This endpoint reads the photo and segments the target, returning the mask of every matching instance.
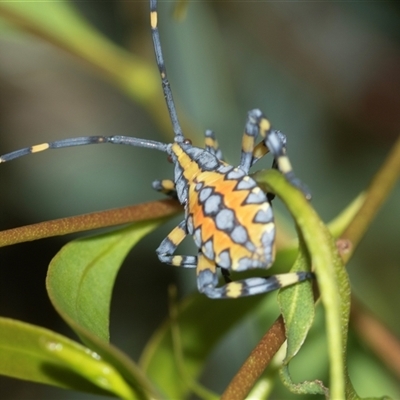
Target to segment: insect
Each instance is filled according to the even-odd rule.
[[[0,157],[0,163],[49,149],[104,143],[128,145],[153,149],[167,153],[174,166],[174,180],[160,180],[153,183],[154,189],[177,198],[185,210],[184,220],[170,232],[157,248],[156,252],[161,262],[175,266],[190,268],[196,268],[198,290],[211,298],[233,298],[264,293],[312,278],[311,272],[300,272],[283,274],[267,277],[254,277],[236,281],[231,280],[229,271],[243,271],[256,268],[268,269],[274,261],[275,224],[271,206],[272,195],[266,195],[249,175],[249,169],[262,157],[270,151],[274,158],[273,168],[278,169],[290,183],[299,188],[309,197],[307,190],[295,176],[286,152],[286,138],[281,132],[272,129],[270,123],[259,109],[249,111],[242,142],[241,159],[238,167],[233,167],[225,162],[213,132],[208,129],[205,134],[205,149],[196,147],[182,134],[166,72],[160,41],[157,23],[157,7],[156,0],[150,0],[150,15],[151,29],[157,65],[160,73],[162,86],[174,133],[174,142],[169,144],[127,136],[95,136],[71,138],[37,145],[12,152]],[[198,249],[198,254],[194,256],[175,255],[176,249],[187,235],[191,235]],[[218,269],[225,280],[225,284],[218,287]],[[258,135],[263,139],[256,145]]]

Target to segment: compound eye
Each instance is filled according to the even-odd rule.
[[[189,139],[184,139],[183,142],[185,144],[191,145],[192,143],[193,142]]]

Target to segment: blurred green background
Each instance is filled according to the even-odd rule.
[[[172,16],[173,3],[159,3],[159,27],[168,73],[175,98],[192,128],[188,134],[199,147],[203,142],[202,131],[208,128],[215,130],[226,158],[235,165],[239,160],[241,137],[248,110],[259,107],[288,138],[288,151],[296,173],[311,188],[314,206],[325,222],[331,220],[364,188],[385,157],[400,131],[400,7],[398,2],[189,2],[186,19],[178,23]],[[0,154],[35,144],[74,136],[123,134],[167,142],[173,139],[172,131],[162,120],[165,116],[161,89],[156,93],[157,103],[135,101],[110,75],[65,52],[56,44],[16,29],[2,19],[0,25]],[[49,152],[0,165],[0,228],[6,229],[51,219],[163,198],[150,187],[154,179],[172,177],[172,168],[163,154],[147,150],[116,146],[92,146]],[[195,290],[195,272],[160,265],[153,250],[179,218],[143,240],[128,258],[117,280],[111,320],[111,340],[136,360],[150,335],[167,314],[167,285],[176,282],[181,297]],[[400,189],[398,185],[360,246],[348,268],[354,294],[399,337],[400,271]],[[52,257],[70,237],[37,241],[0,250],[0,314],[71,334],[49,304],[44,287],[46,268]],[[155,64],[150,33],[147,2],[115,2],[73,2],[70,6],[101,34],[151,67],[150,72],[155,74]],[[248,321],[221,346],[208,363],[203,384],[221,392],[263,332]],[[389,395],[400,399],[400,388],[394,375],[379,362],[355,335],[351,335],[350,374],[360,395]],[[89,395],[77,394],[1,377],[0,390],[3,399],[95,398]],[[72,22],[66,31],[89,51],[97,51]],[[29,3],[50,23],[57,20],[45,3]],[[309,350],[314,373],[322,344]],[[291,222],[277,203],[281,224],[289,226]],[[0,7],[0,18],[9,17]],[[261,166],[268,167],[272,161],[268,158]],[[190,240],[184,251],[193,251]],[[275,399],[286,392],[277,390]],[[111,64],[105,55],[104,64]]]

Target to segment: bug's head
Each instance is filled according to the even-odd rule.
[[[172,163],[176,163],[177,157],[174,150],[174,144],[176,144],[178,144],[180,148],[186,148],[187,146],[192,147],[192,141],[189,139],[187,139],[182,136],[176,136],[173,144],[170,145],[167,149],[168,156],[167,158],[168,162]]]

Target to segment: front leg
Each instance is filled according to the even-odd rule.
[[[250,168],[253,163],[253,159],[254,141],[258,134],[261,135],[266,146],[273,155],[277,168],[292,185],[300,189],[304,194],[307,199],[311,199],[311,195],[308,188],[295,176],[289,159],[286,153],[286,137],[281,132],[271,129],[271,125],[267,118],[262,113],[260,110],[255,109],[249,112],[245,135],[250,133],[253,138],[253,146],[251,155],[245,154],[246,158],[242,156],[242,163],[245,161],[246,168]]]

